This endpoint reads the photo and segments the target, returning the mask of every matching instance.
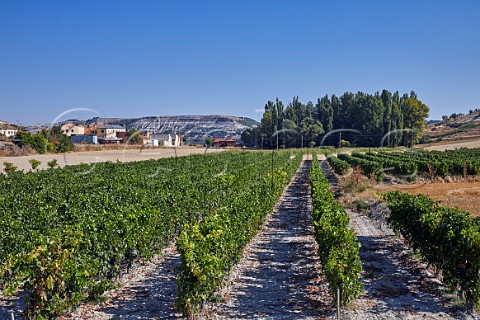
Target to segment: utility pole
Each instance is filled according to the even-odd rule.
[[[340,132],[339,135],[339,148],[341,145],[341,138],[342,132]]]

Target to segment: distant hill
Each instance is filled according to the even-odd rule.
[[[433,123],[426,126],[423,138],[423,142],[447,142],[463,140],[467,140],[480,139],[480,112],[472,112],[471,114],[458,116]]]
[[[87,124],[94,123],[100,123],[125,126],[128,129],[134,128],[138,130],[148,130],[155,131],[159,133],[177,133],[185,135],[188,142],[197,143],[203,143],[206,137],[218,137],[222,138],[227,137],[240,141],[240,136],[242,132],[249,128],[257,126],[258,122],[252,119],[243,117],[216,115],[183,115],[179,116],[152,116],[137,118],[102,118],[96,117],[86,121]]]

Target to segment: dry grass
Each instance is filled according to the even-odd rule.
[[[469,181],[462,179],[458,179],[463,181],[448,183],[439,182],[419,183],[404,185],[385,185],[379,184],[373,187],[375,192],[384,192],[398,190],[402,192],[406,192],[412,194],[418,194],[422,193],[435,200],[442,201],[442,205],[459,208],[471,212],[472,216],[480,216],[480,183],[478,179]]]
[[[369,206],[377,202],[380,198],[374,189],[374,185],[377,183],[374,178],[368,178],[364,176],[360,168],[356,167],[350,175],[345,177],[340,178],[338,187],[342,190],[343,195],[337,200],[347,207],[355,209],[361,212],[367,210]]]
[[[442,201],[442,205],[453,207],[468,211],[475,217],[480,216],[480,176],[464,178],[458,177],[453,178],[449,177],[446,183],[442,178],[436,181],[422,182],[418,182],[410,184],[388,184],[379,183],[374,179],[365,177],[357,168],[350,176],[341,178],[338,185],[344,194],[338,200],[347,207],[353,208],[359,211],[365,211],[370,206],[381,200],[380,193],[397,190],[415,195],[421,193],[437,201]]]
[[[440,151],[457,149],[458,148],[480,148],[480,139],[477,137],[478,138],[461,140],[451,141],[438,142],[434,143],[422,144],[415,145],[416,150],[417,149],[432,150]]]

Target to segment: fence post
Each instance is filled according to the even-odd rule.
[[[341,290],[339,286],[337,289],[337,320],[341,320]]]

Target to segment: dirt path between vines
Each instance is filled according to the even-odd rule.
[[[320,273],[320,264],[316,251],[316,246],[310,219],[311,202],[309,180],[310,161],[304,161],[300,168],[268,217],[261,231],[245,249],[245,256],[234,268],[228,280],[231,284],[224,293],[227,303],[208,304],[199,319],[258,319],[262,318],[275,319],[324,319],[333,312],[327,286]],[[139,265],[122,279],[122,288],[112,293],[106,303],[98,305],[83,305],[68,319],[178,319],[182,318],[172,306],[177,295],[175,279],[181,259],[173,246],[162,255],[145,265]]]
[[[411,257],[411,252],[401,241],[388,226],[385,219],[385,212],[376,212],[375,219],[366,216],[347,209],[350,225],[361,244],[360,255],[363,269],[360,280],[364,283],[364,293],[356,300],[351,310],[344,310],[343,315],[345,320],[410,319],[454,319],[442,305],[445,288],[432,276],[428,276],[425,272],[424,266]],[[321,164],[332,186],[336,186],[338,182],[335,176],[325,163]]]
[[[409,255],[409,251],[388,228],[377,228],[369,218],[353,211],[347,211],[350,219],[350,225],[354,230],[361,244],[360,257],[363,266],[362,279],[364,285],[364,293],[355,303],[356,309],[352,311],[345,312],[345,319],[454,319],[441,304],[441,298],[435,294],[441,294],[441,286],[433,279],[426,276]]]
[[[316,244],[314,239],[310,216],[312,206],[310,194],[309,175],[310,161],[305,161],[286,189],[274,210],[268,217],[261,231],[246,248],[244,256],[234,269],[230,277],[231,285],[223,294],[225,303],[209,304],[201,316],[202,319],[323,319],[333,313],[331,306],[331,300],[326,283],[321,274],[320,262],[316,253]]]

